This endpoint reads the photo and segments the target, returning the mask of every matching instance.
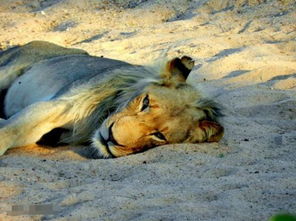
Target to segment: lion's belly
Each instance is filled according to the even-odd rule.
[[[83,55],[71,55],[67,56],[58,57],[42,61],[34,65],[21,76],[17,78],[8,90],[5,99],[4,107],[6,118],[11,116],[28,106],[36,102],[49,100],[53,98],[58,92],[62,91],[66,92],[64,88],[71,88],[72,85],[76,85],[91,78],[91,77],[103,74],[106,69],[122,65],[130,65],[120,61]]]
[[[53,79],[47,79],[46,82],[40,80],[42,79],[33,79],[31,75],[24,75],[16,79],[16,80],[9,89],[5,98],[4,108],[6,117],[9,117],[23,109],[31,104],[36,102],[50,100],[55,94],[58,91],[63,87],[63,82],[60,82],[53,84]]]

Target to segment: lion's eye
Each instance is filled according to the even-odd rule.
[[[156,132],[152,134],[152,135],[161,140],[166,141],[166,137],[160,132]]]
[[[149,106],[149,97],[147,94],[146,96],[143,100],[141,110],[141,112],[146,110]]]

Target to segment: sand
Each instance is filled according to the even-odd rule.
[[[296,212],[296,7],[295,0],[191,0],[183,1],[137,0],[89,1],[67,0],[0,0],[0,50],[35,40],[46,40],[65,46],[87,50],[90,54],[118,59],[137,64],[150,64],[159,58],[188,55],[195,59],[196,65],[189,78],[189,82],[197,87],[208,97],[212,97],[224,106],[225,117],[221,121],[225,128],[225,136],[220,143],[204,144],[183,144],[162,146],[143,153],[116,159],[87,160],[78,154],[84,150],[78,147],[65,147],[50,149],[32,146],[12,150],[0,158],[0,220],[164,220],[249,221],[267,220],[271,215],[280,212]],[[33,205],[46,206],[44,214],[33,215]],[[10,211],[14,205],[24,205],[23,211],[17,214]]]

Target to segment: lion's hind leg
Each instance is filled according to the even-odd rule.
[[[79,54],[86,54],[88,53],[80,49],[68,48],[62,47],[49,42],[43,41],[33,41],[29,43],[22,46],[18,46],[8,49],[4,51],[0,52],[0,92],[5,89],[9,88],[9,87],[16,78],[24,73],[27,68],[40,61],[43,60],[59,56]]]

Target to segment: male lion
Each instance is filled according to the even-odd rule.
[[[90,144],[91,158],[105,158],[118,157],[143,151],[156,146],[167,144],[184,142],[188,143],[211,142],[219,141],[223,135],[223,128],[217,121],[219,110],[214,102],[202,98],[199,92],[185,81],[194,65],[192,59],[186,56],[169,60],[161,70],[135,65],[120,61],[88,55],[85,51],[65,48],[47,42],[35,41],[22,46],[12,48],[0,53],[0,84],[2,108],[2,117],[7,119],[0,121],[0,155],[4,154],[7,149],[35,143],[42,145],[56,146],[63,144]]]

